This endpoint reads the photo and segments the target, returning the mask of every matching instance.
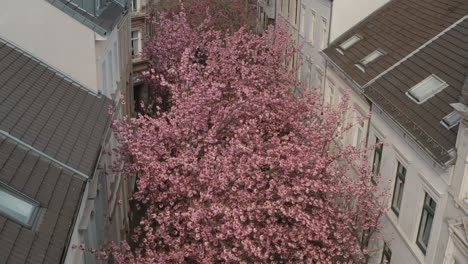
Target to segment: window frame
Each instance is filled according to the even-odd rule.
[[[437,208],[437,202],[430,196],[428,192],[425,191],[425,196],[424,196],[422,212],[420,218],[417,235],[416,238],[416,243],[417,245],[423,253],[425,256],[430,242],[430,237],[435,217],[435,213]],[[429,231],[427,245],[423,244],[423,241],[420,240],[420,235],[423,236],[427,229],[428,216],[432,217],[432,220],[429,227]],[[425,212],[427,212],[426,217],[426,225],[425,223],[424,229],[422,229],[423,220],[425,216]],[[435,205],[433,209],[430,205],[431,200]]]
[[[321,49],[325,49],[327,47],[328,37],[328,20],[324,17],[322,15],[322,30]]]
[[[390,264],[391,262],[391,260],[392,252],[390,248],[391,247],[388,247],[387,243],[384,242],[380,264],[385,264],[383,263]],[[384,262],[384,260],[388,260],[388,262]]]
[[[305,24],[306,16],[305,18],[306,8],[304,4],[301,4],[301,11],[300,17],[301,17],[300,21],[299,30],[301,36],[304,37],[305,37]]]
[[[403,198],[405,183],[406,179],[407,169],[398,159],[397,162],[397,166],[395,174],[395,179],[394,188],[392,196],[391,207],[392,210],[398,218],[401,208],[401,202]],[[398,208],[394,206],[396,199],[395,192],[396,194],[397,184],[399,183],[399,179],[402,184],[402,188],[400,187],[398,192],[399,196],[396,198],[400,198],[400,204]],[[400,173],[400,167],[404,169]]]
[[[418,104],[421,104],[425,102],[449,86],[450,85],[441,78],[434,74],[431,74],[423,80],[418,83],[409,89],[405,94],[412,100]],[[441,82],[440,86],[436,89],[428,96],[424,98],[420,101],[412,94],[416,93],[414,91],[421,87],[427,82],[428,82],[431,78]]]
[[[141,42],[141,30],[139,29],[132,29],[131,32],[130,37],[131,35],[132,53],[133,58],[139,57],[140,56],[142,51]],[[138,51],[139,52],[135,51],[134,46],[133,44],[135,40],[136,40],[138,47]],[[137,32],[137,36],[135,37],[134,38],[132,32]]]
[[[316,12],[312,9],[310,9],[311,19],[311,25],[310,29],[308,33],[307,40],[313,47],[314,45],[315,40],[315,36],[316,18]]]
[[[34,229],[41,215],[42,208],[40,207],[40,203],[32,198],[26,195],[6,184],[0,181],[0,190],[16,199],[17,199],[32,206],[33,208],[28,218],[28,221],[26,222],[23,221],[5,211],[0,211],[0,215],[1,215],[14,222],[19,224],[28,229]]]
[[[372,167],[372,171],[371,182],[374,184],[376,184],[376,177],[380,172],[382,160],[383,152],[383,143],[379,145],[381,146],[375,148],[374,151]],[[379,155],[379,162],[377,172],[376,174],[375,170],[375,166],[376,162],[375,160],[377,152]],[[377,144],[382,141],[380,141],[379,137],[375,137],[376,139],[375,144]]]

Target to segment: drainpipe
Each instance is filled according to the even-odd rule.
[[[329,26],[327,44],[327,48],[330,44],[331,30],[333,10],[333,0],[331,0],[330,9],[329,22]],[[323,87],[322,96],[323,94],[324,95],[326,85],[328,68],[329,67],[328,64],[329,64],[328,60],[325,60],[325,62],[324,77],[323,75],[324,80],[322,80]],[[322,104],[326,103],[325,102],[325,97],[323,96],[322,98]]]

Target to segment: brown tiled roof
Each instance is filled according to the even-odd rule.
[[[468,72],[468,19],[464,19],[468,12],[468,1],[452,0],[433,1],[407,0],[394,0],[346,33],[325,50],[325,54],[331,59],[336,66],[365,90],[365,95],[403,128],[435,160],[441,164],[445,164],[452,159],[457,133],[457,127],[448,130],[440,124],[442,118],[453,111],[450,104],[460,101],[462,87]],[[422,104],[415,103],[405,94],[408,90],[432,74],[435,74],[450,85],[444,90]],[[386,51],[386,55],[367,67],[364,73],[353,65],[378,47]],[[335,50],[339,45],[356,33],[364,38],[341,55]]]
[[[468,14],[468,1],[462,0],[392,0],[382,8],[335,40],[324,52],[336,65],[356,82],[362,86],[383,72],[391,66],[409,54],[464,16]],[[361,71],[353,65],[378,48],[385,50],[386,55],[382,57],[367,67],[365,73]],[[344,52],[344,56],[335,50],[340,44],[355,34],[361,35],[363,39]]]
[[[26,228],[0,215],[0,263],[60,263],[67,245],[69,235],[75,220],[85,182],[83,177],[92,177],[109,124],[110,116],[106,113],[111,101],[103,97],[99,97],[28,54],[0,39],[0,182],[7,185],[39,202],[45,212],[36,230]]]

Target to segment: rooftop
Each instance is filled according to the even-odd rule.
[[[381,109],[405,131],[439,164],[444,165],[453,160],[458,126],[445,126],[443,121],[444,117],[457,117],[451,114],[454,110],[449,104],[461,101],[463,84],[468,74],[468,29],[468,2],[455,0],[429,1],[407,0],[393,0],[332,43],[324,52],[334,65],[356,83],[368,98]],[[354,65],[376,49],[383,49],[385,54],[367,66],[364,72]],[[342,43],[357,34],[361,36],[361,40],[342,52],[335,49]]]
[[[14,215],[15,208],[9,205],[0,204],[0,259],[9,263],[60,263],[67,245],[69,235],[72,229],[80,203],[82,192],[86,179],[92,177],[99,156],[102,143],[109,127],[110,117],[106,112],[111,100],[98,96],[37,59],[0,38],[0,194],[25,206]],[[25,224],[23,220],[30,215],[38,215]]]

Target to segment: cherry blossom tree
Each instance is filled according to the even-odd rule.
[[[210,29],[209,20],[196,27],[190,26],[184,13],[168,17],[163,15],[159,21],[157,37],[147,43],[145,52],[153,67],[145,75],[155,93],[155,112],[113,124],[121,146],[119,150],[126,175],[138,174],[136,193],[132,196],[142,215],[131,241],[120,246],[114,244],[108,250],[117,263],[366,263],[373,249],[365,247],[371,236],[375,238],[380,228],[379,218],[385,210],[382,200],[387,195],[378,193],[375,185],[370,182],[371,174],[366,158],[366,148],[357,149],[351,146],[336,147],[336,143],[358,120],[342,120],[342,112],[349,111],[346,97],[336,110],[323,104],[318,92],[296,81],[294,70],[288,70],[292,55],[297,52],[284,25],[279,24],[262,36],[250,33],[242,28],[238,32],[224,33]]]
[[[181,10],[181,5],[182,3],[189,23],[194,26],[201,24],[209,13],[212,17],[214,28],[222,30],[236,30],[242,27],[246,27],[252,30],[255,26],[256,20],[256,15],[255,11],[256,5],[256,0],[178,0],[161,0],[153,5],[156,11],[173,13],[178,14]]]

